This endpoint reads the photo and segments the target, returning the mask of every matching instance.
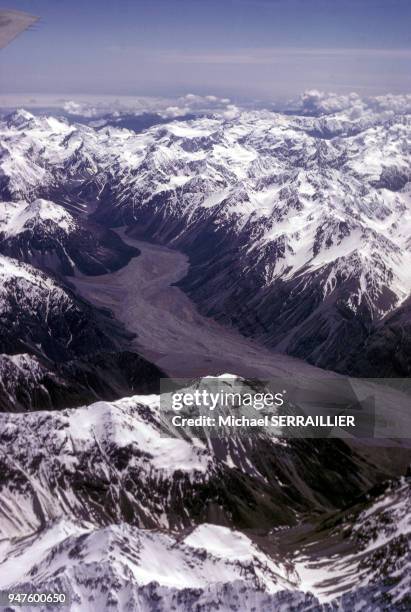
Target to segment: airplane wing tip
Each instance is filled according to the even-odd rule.
[[[39,20],[39,17],[28,13],[12,9],[0,9],[0,49],[6,46],[17,36]]]

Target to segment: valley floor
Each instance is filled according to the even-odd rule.
[[[267,378],[300,375],[318,378],[336,376],[330,372],[326,372],[286,355],[274,353],[251,339],[245,338],[238,332],[201,315],[192,301],[183,291],[174,285],[186,275],[189,265],[188,258],[181,252],[126,236],[123,230],[118,232],[127,243],[140,249],[141,255],[133,259],[119,271],[99,276],[77,276],[71,280],[82,296],[97,306],[109,308],[119,320],[125,324],[128,330],[137,334],[135,342],[137,351],[173,377],[188,378],[207,375],[216,375],[227,372],[246,377]]]

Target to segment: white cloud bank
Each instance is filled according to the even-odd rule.
[[[186,114],[210,112],[232,113],[236,108],[231,102],[229,98],[216,96],[211,94],[203,96],[190,93],[176,98],[137,96],[105,96],[69,95],[65,96],[39,95],[26,95],[22,94],[10,95],[0,95],[0,108],[4,109],[25,108],[34,110],[41,109],[59,110],[72,115],[93,118],[97,118],[109,113],[133,113],[137,114],[150,113],[157,113],[163,117],[178,117]]]
[[[34,95],[0,95],[0,108],[4,111],[20,108],[24,108],[34,111],[44,110],[53,113],[61,112],[90,119],[97,119],[107,114],[118,116],[127,113],[138,115],[146,113],[156,113],[165,118],[178,118],[188,114],[212,113],[230,119],[235,118],[242,110],[259,109],[277,110],[280,106],[275,102],[247,102],[234,104],[230,99],[212,94],[200,95],[189,93],[176,98],[135,96],[88,96],[84,95],[68,96]],[[361,97],[357,93],[339,94],[310,89],[282,106],[286,108],[308,113],[324,115],[348,111],[351,119],[355,119],[368,112],[376,112],[411,113],[411,94],[387,95],[371,97]]]

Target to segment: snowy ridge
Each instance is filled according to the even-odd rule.
[[[61,558],[65,552],[73,567],[77,562],[76,556],[70,555],[70,549],[81,548],[89,563],[110,562],[130,570],[134,580],[140,587],[155,581],[163,586],[180,589],[191,588],[204,588],[208,585],[242,580],[255,588],[262,586],[271,593],[290,586],[285,569],[277,565],[257,548],[247,536],[224,527],[205,524],[198,527],[186,538],[163,532],[133,528],[123,523],[98,530],[65,521],[60,521],[53,524],[37,538],[29,538],[29,547],[23,543],[11,546],[6,555],[8,559],[2,566],[1,588],[32,579],[50,580],[58,569],[70,572],[69,567],[63,568]],[[214,549],[199,538],[198,532],[206,539],[219,544],[219,549]],[[125,555],[120,554],[127,541],[132,544]],[[30,559],[23,560],[22,555],[28,547]],[[37,569],[37,576],[33,576],[32,566]],[[57,553],[57,560],[53,554],[54,548]],[[225,550],[222,541],[229,547]]]
[[[60,586],[67,590],[71,601],[70,611],[106,609],[109,605],[115,610],[135,609],[151,610],[155,598],[159,610],[164,610],[176,598],[175,605],[178,610],[189,610],[196,600],[200,605],[200,611],[207,608],[220,590],[218,610],[226,610],[230,599],[237,600],[234,610],[251,610],[256,603],[273,601],[273,594],[289,590],[296,591],[295,586],[285,576],[286,570],[267,556],[244,535],[220,526],[202,524],[187,537],[156,531],[143,530],[120,524],[101,529],[60,521],[33,537],[15,541],[2,548],[4,561],[0,565],[2,578],[0,588],[28,585],[48,591]],[[199,532],[207,539],[225,542],[230,548],[210,551],[208,546],[195,543]],[[311,603],[312,597],[290,592],[287,600]]]
[[[314,454],[304,442],[259,439],[254,448],[232,436],[215,441],[178,436],[163,416],[158,395],[140,395],[111,402],[102,402],[63,411],[0,414],[0,470],[4,477],[0,483],[0,588],[68,591],[71,612],[111,608],[123,612],[130,607],[150,611],[155,599],[159,610],[208,610],[211,605],[222,612],[230,609],[240,612],[261,609],[289,610],[294,605],[304,612],[326,612],[336,605],[344,612],[383,610],[387,602],[405,606],[409,571],[408,541],[410,529],[409,482],[404,478],[362,498],[361,504],[327,517],[324,525],[301,525],[302,513],[294,511],[295,497],[313,497],[307,485],[308,478],[315,480],[315,489],[323,499],[332,487],[333,454],[339,467],[344,461],[344,488],[356,470],[353,451],[333,442],[334,453],[327,453],[327,471],[325,484],[320,481],[324,466],[319,443]],[[262,537],[262,518],[257,514],[258,536],[254,527],[247,532],[212,523],[201,512],[208,506],[215,521],[227,524],[249,520],[255,506],[269,517],[269,532]],[[19,368],[33,369],[35,365],[23,355],[8,358]],[[302,528],[302,534],[312,534],[309,542],[293,544],[292,534]],[[222,374],[221,383],[230,386],[237,378]],[[242,504],[247,513],[236,518]],[[290,490],[290,498],[284,497],[284,489]],[[291,474],[302,488],[296,489]],[[345,548],[334,543],[342,538]],[[264,506],[271,497],[275,504]],[[259,464],[258,448],[263,456]]]
[[[28,264],[0,255],[0,312],[2,323],[0,330],[0,342],[1,352],[9,355],[26,353],[48,360],[49,367],[53,370],[53,363],[76,359],[103,351],[115,351],[121,349],[124,344],[125,334],[121,328],[107,316],[96,311],[88,304],[77,297],[69,288],[58,283],[56,277],[52,277]]]
[[[75,216],[60,205],[52,201],[39,198],[29,202],[22,200],[0,202],[0,253],[24,261],[48,272],[51,270],[61,275],[73,275],[78,271],[83,274],[103,274],[124,266],[137,251],[123,244],[115,233],[103,228],[87,223],[87,220],[78,218],[78,210]]]
[[[56,385],[64,386],[64,382],[42,365],[37,358],[32,355],[25,353],[12,355],[0,354],[0,387],[2,398],[2,402],[10,411],[14,411],[18,409],[22,398],[26,401],[28,406],[32,406],[32,400],[33,388],[39,396],[41,392],[47,397],[49,397],[48,389],[43,385],[45,377],[50,377]]]
[[[12,481],[1,487],[0,495],[2,508],[0,521],[2,537],[26,534],[40,527],[45,517],[50,520],[66,516],[79,518],[88,513],[95,516],[97,522],[106,522],[111,514],[121,516],[123,503],[134,504],[137,522],[144,525],[157,524],[168,527],[167,507],[170,499],[150,495],[153,487],[173,489],[173,478],[179,479],[182,490],[197,482],[204,483],[216,469],[215,459],[201,443],[195,444],[179,439],[161,437],[161,422],[156,410],[152,408],[153,398],[139,396],[109,404],[100,402],[87,407],[53,413],[0,414],[4,441],[9,440],[8,452],[1,451],[3,467],[27,474],[22,483]],[[100,481],[102,487],[108,488],[117,499],[117,504],[111,505],[103,496],[102,500],[94,499],[87,489],[76,491],[85,467],[89,481]],[[12,467],[8,455],[18,453],[20,467]],[[37,448],[29,448],[33,429],[39,442]],[[43,466],[40,472],[31,468],[33,461]],[[52,485],[59,473],[63,479],[61,485]],[[127,492],[122,503],[123,487]]]
[[[165,416],[157,395],[137,395],[112,402],[100,402],[73,409],[0,415],[0,468],[10,476],[0,487],[0,534],[23,536],[47,522],[65,517],[75,521],[90,517],[97,526],[126,520],[139,527],[183,529],[205,521],[211,516],[226,524],[270,527],[274,523],[294,525],[302,512],[336,509],[339,500],[364,492],[370,479],[378,473],[345,445],[319,441],[314,446],[307,440],[286,441],[278,438],[275,430],[248,437],[235,434],[231,431],[220,431],[218,437],[212,437],[205,429],[202,435],[175,428]],[[342,477],[338,470],[342,459],[350,472]],[[328,462],[328,473],[324,475],[323,464],[325,456]],[[305,483],[315,482],[315,488]]]

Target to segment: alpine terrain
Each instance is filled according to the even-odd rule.
[[[347,610],[408,610],[410,603],[410,478],[390,479],[361,495],[366,470],[372,476],[372,468],[336,439],[333,447],[319,444],[314,454],[306,443],[268,436],[253,440],[224,436],[219,441],[184,437],[168,429],[161,417],[158,395],[146,395],[56,412],[1,415],[0,554],[0,587],[11,591],[66,592],[72,610],[213,610]]]
[[[272,347],[322,367],[355,373],[360,366],[355,359],[363,343],[372,344],[371,361],[376,375],[384,374],[384,355],[373,336],[394,333],[389,319],[398,308],[406,309],[411,287],[410,214],[410,97],[383,97],[364,101],[354,95],[336,112],[308,106],[289,114],[267,111],[240,111],[233,116],[216,115],[158,125],[139,133],[109,125],[106,120],[100,129],[51,117],[36,117],[22,110],[6,117],[1,124],[0,191],[3,200],[16,202],[16,208],[2,214],[1,252],[12,255],[19,252],[33,263],[55,258],[66,272],[75,266],[91,274],[114,268],[131,255],[127,249],[113,244],[113,235],[104,234],[93,241],[87,233],[72,229],[67,239],[69,221],[66,216],[52,245],[38,235],[35,218],[41,217],[48,229],[62,213],[60,207],[48,217],[46,199],[85,219],[85,214],[106,227],[128,225],[133,236],[142,236],[188,253],[192,267],[181,285],[205,312]],[[400,357],[393,373],[400,376],[409,374],[409,361]],[[31,227],[32,252],[28,258],[27,229]],[[81,246],[75,262],[69,254]],[[400,343],[409,341],[407,332]]]
[[[240,380],[245,390],[273,377],[291,381],[345,381],[342,376],[405,379],[411,377],[411,96],[324,96],[309,91],[288,111],[229,106],[201,111],[186,107],[179,118],[159,112],[89,114],[17,111],[0,114],[0,592],[65,592],[69,611],[191,611],[404,611],[410,609],[410,456],[408,440],[341,438],[287,438],[281,429],[246,437],[224,428],[218,437],[205,430],[177,430],[166,417],[159,381],[171,377],[188,378],[196,388],[211,374],[229,388]],[[386,413],[398,409],[406,423],[407,394],[385,387]],[[25,610],[51,609],[33,604]],[[1,609],[20,610],[14,603]]]

